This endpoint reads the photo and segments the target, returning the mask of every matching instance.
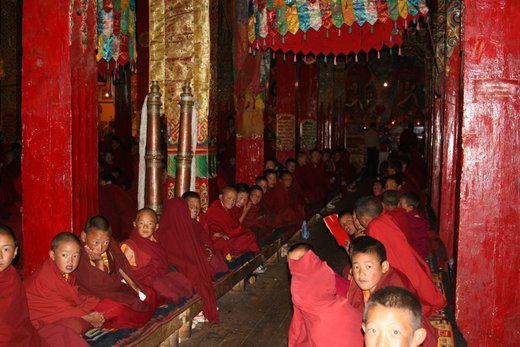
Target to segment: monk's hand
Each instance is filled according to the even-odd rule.
[[[225,240],[229,240],[229,236],[226,235],[222,233],[215,233],[213,236],[216,238],[223,238]]]
[[[103,313],[97,312],[91,312],[91,313],[82,317],[85,321],[89,322],[93,327],[99,328],[103,325],[105,321]]]
[[[88,246],[89,245],[85,245],[84,248],[86,252],[90,259],[91,260],[95,262],[102,261],[102,259],[101,254],[97,254],[92,251]]]

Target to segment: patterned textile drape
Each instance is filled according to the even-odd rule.
[[[396,44],[401,46],[403,30],[409,21],[416,21],[419,16],[424,16],[429,12],[424,0],[243,0],[248,2],[249,26],[249,40],[251,49],[266,49],[281,50],[285,52],[323,54],[327,55],[331,53],[335,55],[363,51],[367,52],[371,49],[380,50],[383,45],[392,46]]]
[[[100,70],[113,70],[119,65],[125,65],[126,63],[135,64],[137,58],[136,43],[136,29],[135,0],[96,0],[97,9],[97,59]]]

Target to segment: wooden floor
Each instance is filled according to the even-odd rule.
[[[181,344],[182,347],[201,346],[207,347],[212,346],[287,346],[287,334],[292,314],[292,306],[290,297],[288,269],[286,263],[269,264],[266,273],[259,275],[255,284],[246,286],[246,290],[242,292],[231,291],[221,298],[218,303],[220,318],[222,323],[209,327],[205,324],[199,324],[192,332],[192,337]]]

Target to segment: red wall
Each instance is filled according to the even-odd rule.
[[[24,269],[26,274],[31,272],[47,257],[51,239],[56,233],[64,231],[80,231],[87,216],[97,210],[97,69],[95,57],[95,36],[96,20],[94,6],[89,6],[88,13],[72,13],[73,33],[70,34],[69,2],[43,2],[36,0],[26,0],[23,4],[23,28],[22,43],[23,47],[22,70],[22,131],[23,151],[22,166],[24,258]],[[86,37],[81,37],[81,23],[85,17]],[[76,0],[74,9],[82,9]]]
[[[520,256],[520,234],[518,229],[520,224],[520,128],[519,123],[520,103],[520,47],[519,43],[520,21],[510,16],[520,13],[520,2],[513,0],[505,0],[501,2],[469,0],[464,3],[462,49],[464,53],[463,64],[462,170],[460,181],[458,260],[456,283],[456,316],[458,324],[470,346],[520,346],[520,293],[518,289]]]

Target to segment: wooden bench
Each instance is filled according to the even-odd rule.
[[[131,329],[108,332],[98,329],[93,329],[86,334],[87,341],[93,346],[110,346],[114,345],[135,346],[177,346],[179,342],[191,336],[191,327],[193,318],[201,311],[202,306],[201,297],[197,294],[190,298],[181,306],[175,307],[171,306],[159,308],[154,316],[144,327],[137,329]],[[298,239],[301,231],[292,228],[280,231],[276,238],[263,247],[258,254],[251,255],[235,268],[224,274],[213,284],[216,297],[220,298],[232,289],[243,290],[248,276],[261,265],[267,262],[277,262],[281,260],[280,251],[282,246],[289,241]]]

